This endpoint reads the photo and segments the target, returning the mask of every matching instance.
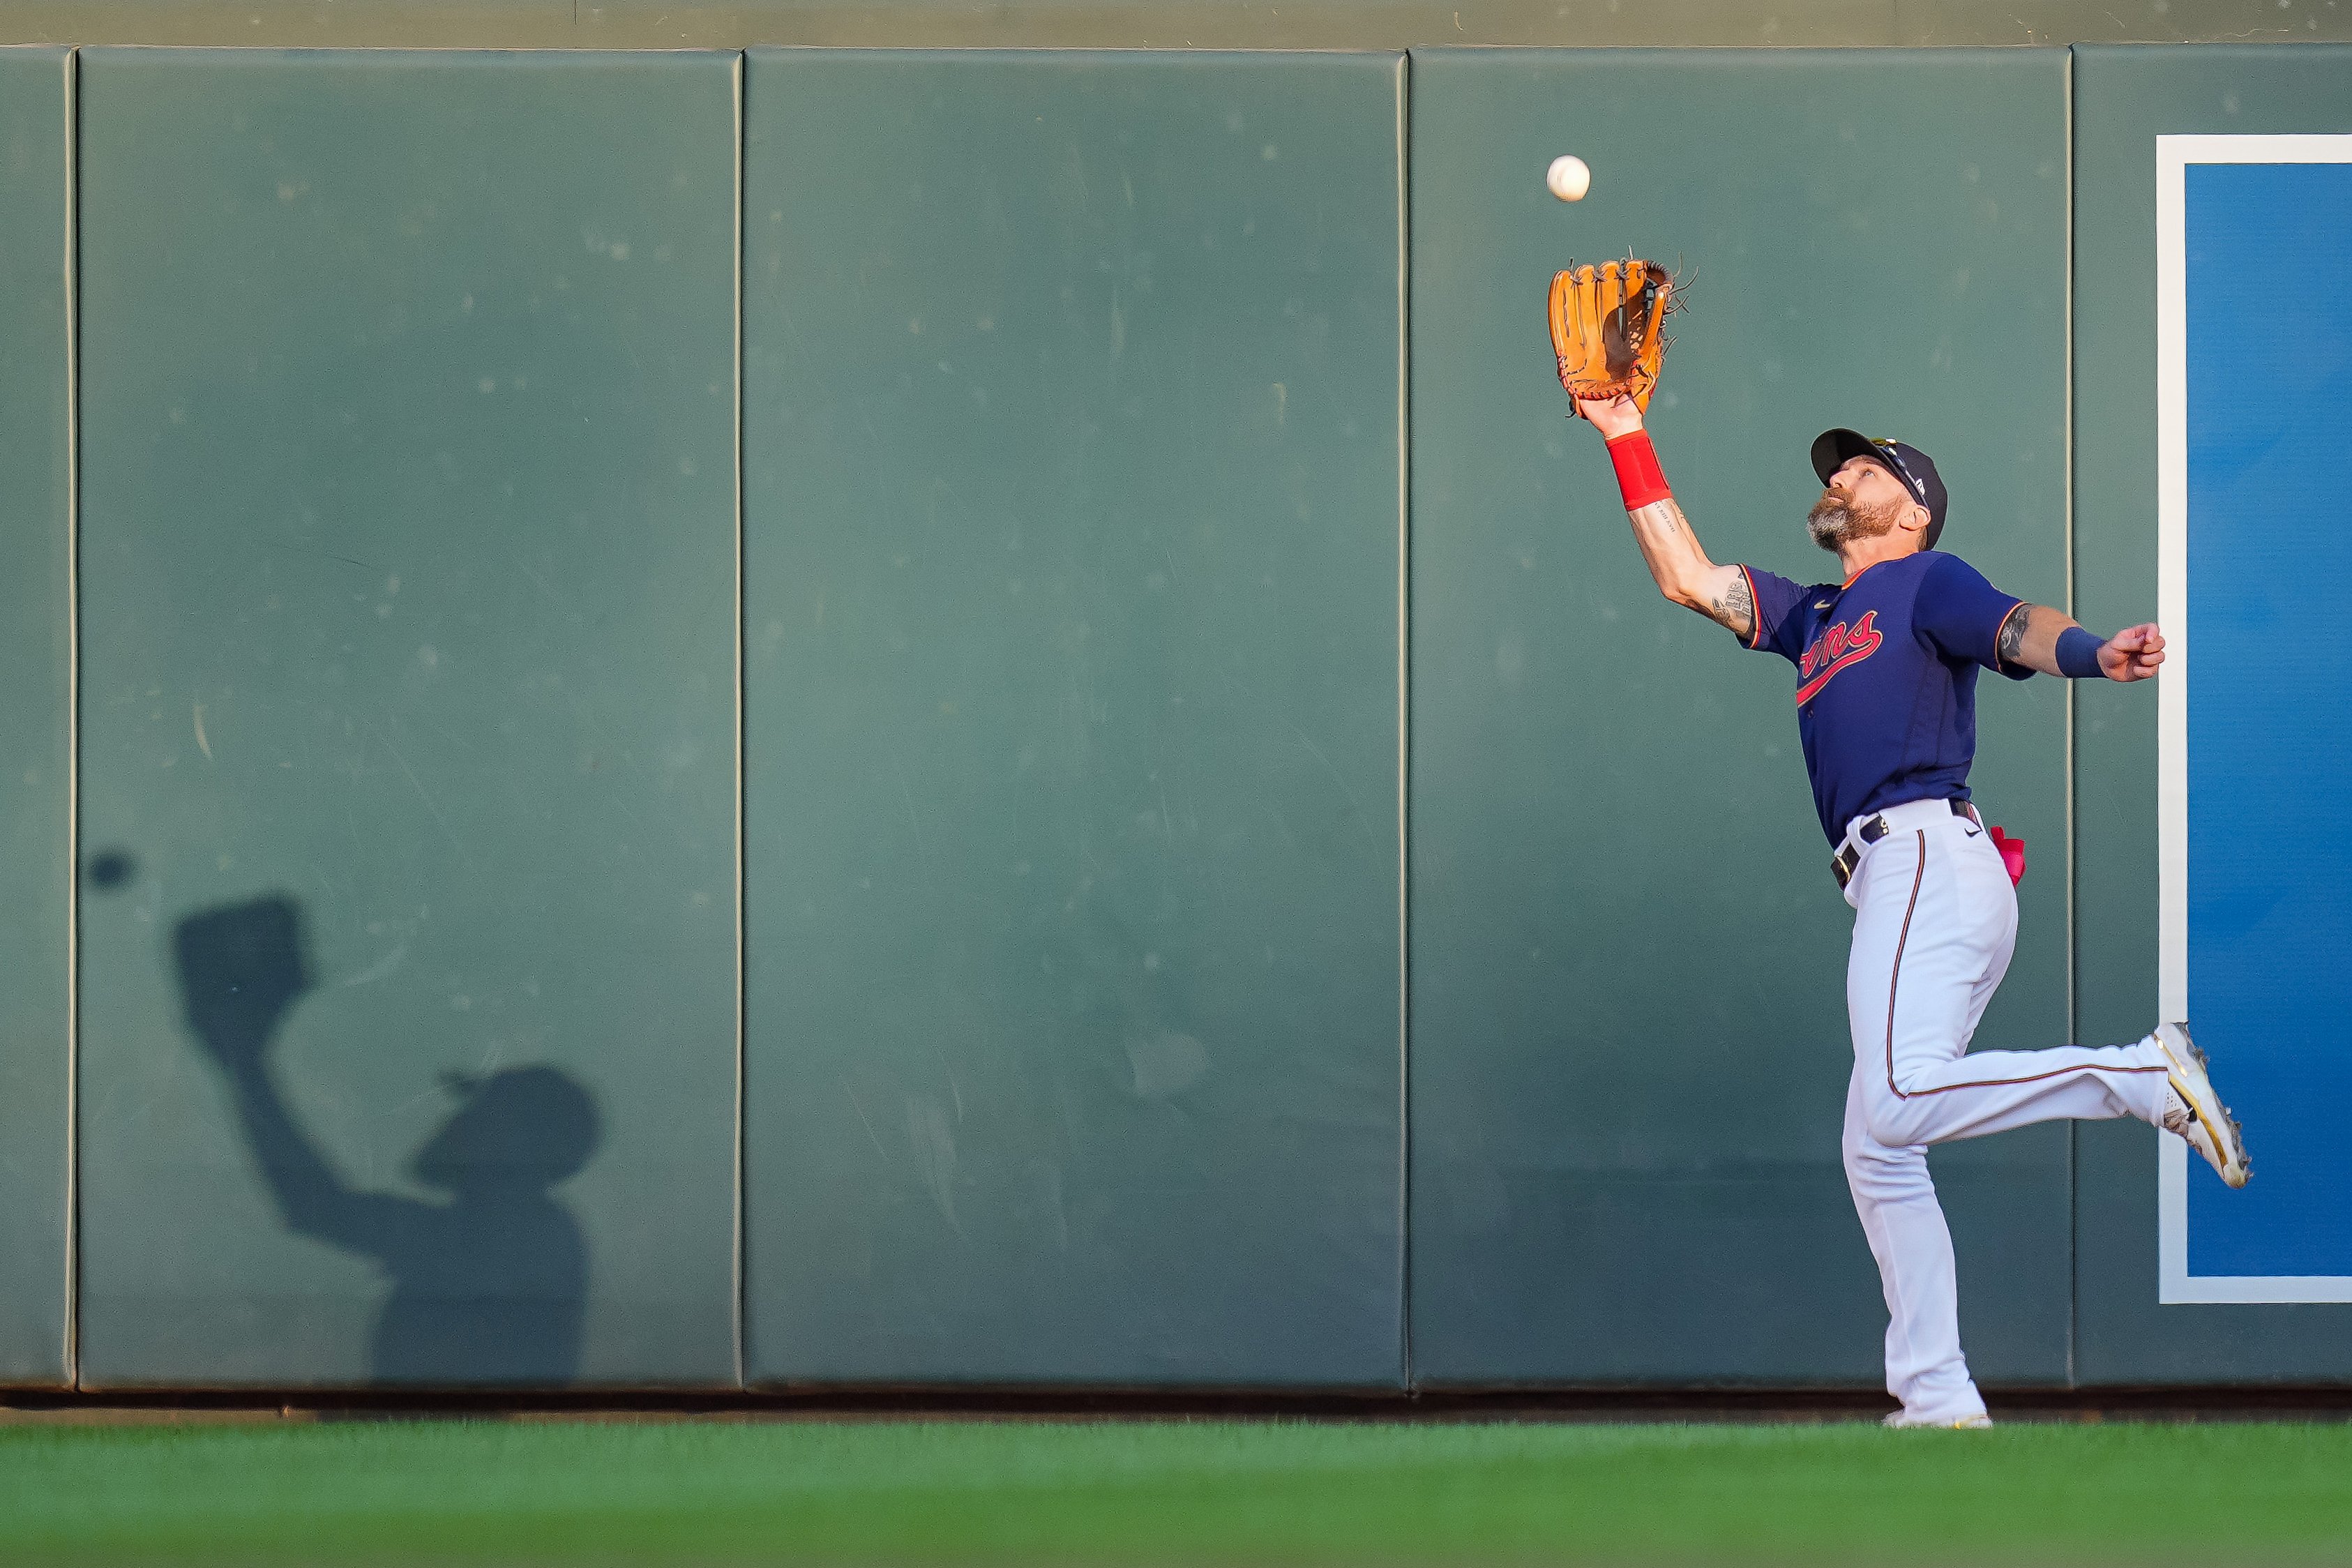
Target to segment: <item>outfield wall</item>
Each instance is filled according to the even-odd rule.
[[[2155,613],[2154,137],[2169,132],[2352,132],[2352,49],[531,52],[0,49],[0,633],[12,651],[0,859],[0,1381],[81,1386],[1086,1384],[1333,1387],[1874,1384],[1884,1315],[1839,1166],[1845,913],[1823,865],[1780,668],[1656,596],[1628,542],[1600,443],[1564,420],[1538,316],[1554,267],[1635,248],[1692,280],[1653,427],[1678,492],[1717,555],[1802,574],[1811,436],[1851,423],[1932,450],[1956,496],[1948,542],[2007,586],[2105,627]],[[2352,1381],[2344,1305],[2158,1305],[2154,1134],[2129,1125],[2040,1128],[1937,1152],[1974,1365],[1993,1384]],[[2040,681],[1984,691],[1978,797],[2032,846],[2017,962],[1978,1038],[2017,1047],[2129,1039],[2153,1022],[2157,986],[2156,700]],[[1544,162],[1573,149],[1597,171],[1579,206],[1543,193]]]

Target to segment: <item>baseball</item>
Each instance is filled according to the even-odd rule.
[[[1551,194],[1564,202],[1575,202],[1584,198],[1591,184],[1591,172],[1584,161],[1573,155],[1561,155],[1551,162],[1547,174],[1546,184]]]

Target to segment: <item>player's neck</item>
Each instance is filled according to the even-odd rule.
[[[1840,544],[1838,553],[1844,582],[1849,584],[1864,571],[1884,562],[1905,558],[1917,552],[1917,535],[1909,530],[1897,528],[1869,538],[1847,541]]]

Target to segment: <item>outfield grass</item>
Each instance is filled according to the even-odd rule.
[[[2294,1425],[2013,1425],[1988,1433],[1885,1433],[1870,1426],[1350,1425],[1214,1422],[1091,1425],[971,1422],[586,1424],[437,1422],[162,1427],[0,1427],[0,1559],[14,1561],[677,1563],[1143,1563],[1804,1562],[2240,1563],[2352,1560],[2352,1426]]]

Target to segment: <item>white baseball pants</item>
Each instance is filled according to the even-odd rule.
[[[2133,1117],[2158,1123],[2167,1068],[2152,1038],[2121,1047],[1966,1052],[1970,1037],[2011,960],[2018,920],[2014,889],[1987,831],[1935,799],[1887,810],[1890,833],[1865,848],[1844,893],[1856,913],[1846,984],[1855,1062],[1846,1103],[1843,1149],[1852,1194],[1879,1269],[1890,1320],[1885,1341],[1886,1385],[1910,1419],[1945,1424],[1985,1410],[1960,1349],[1953,1247],[1927,1166],[1927,1147],[2051,1120]]]

